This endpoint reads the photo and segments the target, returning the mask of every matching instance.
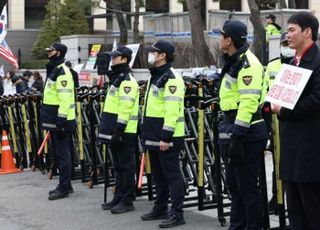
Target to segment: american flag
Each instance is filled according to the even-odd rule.
[[[1,56],[5,59],[12,63],[16,68],[17,70],[18,68],[18,62],[5,40],[1,40],[3,41],[0,44],[0,56]]]

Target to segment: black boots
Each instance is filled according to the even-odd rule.
[[[111,211],[111,213],[115,214],[119,214],[135,210],[135,208],[133,204],[134,203],[128,204],[126,204],[122,202],[119,202],[116,206],[112,207],[110,211]]]
[[[145,214],[141,216],[141,219],[144,221],[148,221],[162,219],[166,219],[168,218],[168,214],[167,211],[160,212],[155,211],[151,211],[151,212]]]
[[[178,217],[175,215],[171,215],[169,218],[163,221],[159,224],[159,228],[169,228],[174,227],[176,226],[185,224],[185,220],[184,219],[182,215],[182,217]]]

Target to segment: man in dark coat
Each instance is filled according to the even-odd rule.
[[[291,229],[319,229],[320,211],[320,139],[319,130],[320,132],[320,52],[316,43],[319,25],[317,18],[310,13],[303,12],[294,14],[288,19],[288,33],[287,35],[289,47],[297,50],[293,65],[303,68],[308,69],[313,71],[302,94],[293,110],[290,110],[275,104],[271,105],[272,111],[278,114],[280,120],[281,134],[280,142],[281,146],[280,171],[280,176],[284,183],[286,193],[289,217]]]

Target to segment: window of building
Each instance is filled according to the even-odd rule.
[[[46,12],[45,10],[45,6],[47,2],[48,1],[40,0],[25,0],[25,28],[29,28],[36,29],[40,28],[45,17]]]

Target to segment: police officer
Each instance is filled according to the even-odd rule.
[[[148,82],[145,100],[142,129],[142,134],[143,144],[149,153],[153,178],[156,188],[157,197],[151,212],[141,216],[143,221],[159,219],[167,219],[159,224],[159,228],[165,228],[177,226],[185,223],[182,209],[184,197],[184,184],[180,169],[179,160],[179,153],[183,147],[184,135],[184,95],[185,91],[184,82],[182,78],[172,66],[174,58],[175,47],[171,42],[160,40],[150,46],[146,47],[149,52],[148,61],[152,66],[150,69],[151,77]],[[172,203],[171,210],[167,214],[169,193]]]
[[[107,93],[102,115],[100,126],[99,137],[102,142],[110,144],[113,158],[116,177],[116,184],[114,196],[110,202],[101,204],[104,210],[111,210],[111,213],[118,214],[135,210],[133,203],[134,197],[135,178],[134,169],[134,158],[137,135],[139,95],[138,85],[132,74],[129,64],[133,52],[128,48],[124,46],[118,46],[116,50],[108,53],[112,59],[111,71],[108,75],[110,82],[110,86]]]
[[[63,198],[73,191],[71,184],[71,170],[70,153],[72,146],[72,133],[75,129],[76,124],[75,117],[75,108],[74,85],[72,75],[68,67],[65,66],[64,62],[64,58],[68,48],[63,43],[54,42],[50,47],[46,49],[48,52],[49,63],[47,65],[47,77],[44,90],[43,99],[43,103],[41,109],[41,117],[42,129],[49,130],[53,145],[55,162],[56,162],[59,170],[59,183],[55,190],[49,191],[49,200],[54,200]]]
[[[267,142],[267,131],[266,126],[262,118],[260,106],[264,100],[263,95],[263,68],[260,62],[249,49],[246,41],[247,31],[246,25],[239,21],[235,20],[227,20],[221,29],[220,46],[221,50],[225,52],[223,56],[224,65],[221,74],[222,80],[219,92],[220,103],[220,107],[224,114],[224,119],[221,125],[219,135],[225,155],[223,156],[226,163],[227,175],[227,182],[231,195],[232,206],[229,230],[240,229],[262,229],[262,203],[261,196],[258,185],[258,181],[260,165],[260,160]]]
[[[270,14],[266,16],[267,21],[267,25],[265,29],[266,31],[266,40],[268,43],[270,35],[280,35],[281,33],[281,26],[276,23],[276,16],[272,14]]]
[[[265,75],[266,86],[270,89],[274,80],[276,76],[280,70],[283,63],[287,64],[291,63],[290,62],[293,58],[295,54],[295,50],[290,48],[288,45],[288,41],[286,36],[288,32],[285,32],[281,34],[280,41],[280,57],[271,60],[268,64],[266,68]],[[266,102],[264,105],[263,110],[263,117],[266,122],[268,128],[268,132],[270,136],[269,139],[273,138],[272,135],[272,116],[270,107],[270,103]],[[273,176],[272,195],[273,195],[270,201],[268,206],[269,208],[269,212],[276,212],[276,182],[275,173],[273,169]],[[274,152],[272,149],[273,156],[274,158]]]

